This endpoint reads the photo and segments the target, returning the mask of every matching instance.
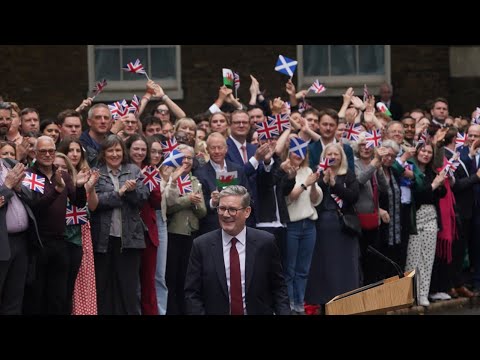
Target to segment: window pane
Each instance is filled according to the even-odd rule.
[[[384,45],[359,45],[359,73],[363,75],[368,74],[385,74],[384,63]]]
[[[151,48],[152,73],[150,77],[158,79],[169,79],[174,80],[176,77],[176,49],[173,47],[169,48]]]
[[[119,49],[112,49],[108,50],[102,49],[95,49],[95,80],[99,80],[104,78],[109,80],[116,81],[120,80],[120,70],[121,66],[119,60]]]
[[[328,45],[303,45],[304,65],[304,72],[305,76],[328,76]]]
[[[331,65],[332,69],[331,76],[346,75],[356,75],[356,52],[355,45],[331,45]]]
[[[150,77],[148,66],[148,52],[147,48],[137,48],[139,49],[132,48],[123,48],[122,50],[123,62],[122,67],[126,65],[126,64],[130,62],[135,63],[136,59],[139,59],[144,68]],[[137,74],[129,72],[122,70],[123,80],[142,80],[142,77],[146,81],[145,75],[141,74]]]

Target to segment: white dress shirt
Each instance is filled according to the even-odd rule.
[[[246,310],[245,295],[245,265],[246,243],[246,227],[244,227],[242,231],[234,237],[238,240],[236,243],[236,248],[238,252],[239,256],[240,268],[241,274],[242,296],[243,307],[245,316],[247,314]],[[228,235],[222,228],[222,238],[223,248],[224,262],[227,282],[227,286],[230,302],[230,256],[231,240],[234,236]]]

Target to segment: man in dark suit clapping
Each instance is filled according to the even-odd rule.
[[[187,314],[198,315],[274,315],[290,315],[290,308],[287,290],[283,274],[279,252],[272,234],[244,226],[251,212],[250,201],[250,195],[244,186],[233,185],[226,188],[219,193],[218,217],[221,228],[205,234],[195,239],[192,248],[185,283],[185,297]]]

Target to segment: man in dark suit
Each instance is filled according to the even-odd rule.
[[[390,111],[392,115],[392,120],[400,120],[403,116],[403,109],[401,104],[393,100],[392,101],[393,89],[392,85],[387,83],[383,83],[380,87],[379,92],[379,96],[380,100],[379,101],[383,102]]]
[[[273,235],[264,231],[254,229],[246,226],[246,221],[251,212],[250,203],[250,196],[246,188],[242,186],[232,185],[221,191],[219,197],[218,216],[221,228],[201,236],[194,240],[188,267],[185,284],[185,297],[187,314],[198,315],[274,315],[286,315],[290,314],[289,300],[278,249]]]
[[[22,311],[22,306],[29,262],[29,256],[36,247],[42,247],[35,218],[31,209],[23,200],[29,198],[32,192],[22,185],[22,181],[25,175],[25,166],[10,159],[0,159],[0,195],[3,199],[3,203],[0,208],[0,315],[20,315]]]
[[[250,191],[250,188],[242,166],[236,164],[226,160],[227,147],[225,138],[219,133],[211,133],[207,140],[207,148],[210,158],[208,163],[194,171],[193,175],[197,177],[201,184],[207,210],[207,215],[201,219],[200,224],[199,235],[219,228],[219,224],[216,209],[218,202],[219,189],[216,182],[217,177],[217,173],[237,171],[237,184],[244,186]],[[256,226],[252,218],[248,222],[248,226]]]

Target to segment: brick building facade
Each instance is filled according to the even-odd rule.
[[[0,91],[5,100],[17,101],[21,107],[35,107],[39,109],[42,118],[55,116],[62,109],[76,107],[87,95],[89,91],[87,45],[20,45],[5,45],[0,47],[0,72],[2,76]],[[273,70],[273,66],[278,53],[296,59],[297,50],[295,45],[254,45],[250,46],[228,45],[181,45],[181,71],[183,98],[175,101],[190,115],[206,110],[216,98],[221,81],[221,67],[236,69],[244,78],[238,95],[243,102],[248,102],[250,81],[247,74],[253,73],[259,79],[262,89],[266,88],[268,96],[285,96],[284,87],[287,77]],[[419,106],[424,108],[425,102],[439,96],[449,98],[451,115],[468,114],[480,103],[480,76],[452,76],[450,62],[451,46],[392,45],[390,55],[391,81],[394,87],[394,95],[406,110]],[[312,98],[311,101],[319,108],[331,106],[338,110],[341,103],[341,97],[332,97]]]

